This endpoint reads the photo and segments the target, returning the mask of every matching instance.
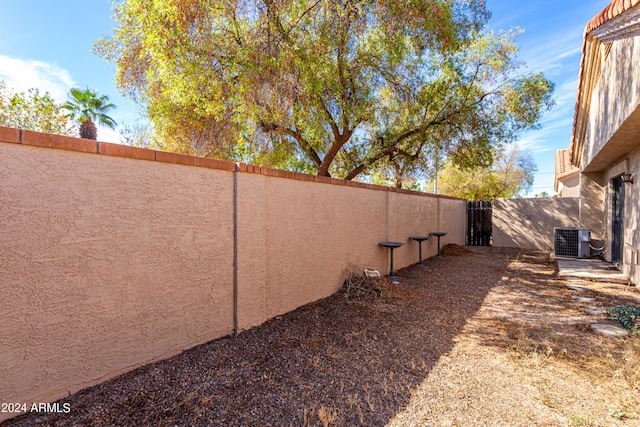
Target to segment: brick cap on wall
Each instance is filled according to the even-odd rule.
[[[455,200],[463,200],[455,197],[436,194],[419,192],[359,182],[282,170],[239,162],[237,163],[214,159],[129,146],[92,140],[11,128],[0,126],[0,143],[11,143],[78,152],[148,161],[152,161],[218,170],[243,172],[296,180],[361,188],[379,191],[388,191],[392,192]]]

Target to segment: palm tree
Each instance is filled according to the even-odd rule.
[[[106,114],[110,109],[115,108],[114,104],[108,102],[108,97],[105,95],[99,96],[96,91],[88,89],[83,90],[78,88],[72,88],[69,92],[69,100],[62,106],[70,112],[69,117],[77,121],[80,126],[80,137],[95,140],[97,139],[97,129],[93,120],[114,130],[116,124],[115,120]]]

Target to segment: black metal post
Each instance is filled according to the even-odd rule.
[[[441,257],[441,253],[440,240],[441,237],[447,234],[447,232],[431,232],[430,235],[435,236],[437,237],[438,241],[438,252],[437,257]]]
[[[394,271],[393,262],[394,258],[393,255],[395,247],[390,247],[390,272],[389,276],[392,277],[394,277]]]
[[[409,237],[409,239],[416,241],[419,243],[419,261],[417,265],[423,267],[426,265],[423,263],[422,246],[421,246],[423,241],[427,240],[430,238],[427,236],[416,236],[414,237]]]
[[[380,242],[379,245],[390,249],[390,272],[388,277],[392,279],[396,279],[394,275],[393,258],[393,250],[396,248],[403,246],[403,243],[399,242]]]

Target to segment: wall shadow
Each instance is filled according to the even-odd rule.
[[[571,198],[564,198],[499,199],[494,200],[493,209],[493,241],[496,246],[553,250],[554,227],[567,226],[576,226],[579,222],[579,209],[578,198]]]
[[[541,251],[525,251],[508,267],[504,280],[493,289],[480,315],[473,319],[466,332],[466,336],[481,345],[511,353],[518,357],[530,357],[537,354],[544,358],[551,357],[581,367],[587,355],[606,358],[612,355],[619,356],[625,352],[624,340],[619,341],[596,334],[591,328],[591,324],[600,323],[621,326],[617,320],[610,319],[607,314],[592,314],[584,311],[588,308],[606,309],[620,305],[640,306],[640,294],[637,287],[618,283],[595,281],[558,277],[556,262],[549,259],[548,253]],[[573,296],[594,299],[593,301],[574,299]],[[586,288],[575,290],[568,287],[575,286]]]
[[[229,336],[198,346],[172,358],[144,366],[107,382],[85,389],[57,403],[70,405],[70,413],[31,414],[6,421],[5,426],[48,425],[311,425],[323,425],[323,421],[335,425],[384,426],[409,403],[412,391],[426,378],[441,356],[450,351],[464,326],[478,311],[490,290],[498,284],[518,250],[497,248],[474,248],[460,256],[451,255],[425,260],[426,268],[413,266],[397,271],[401,284],[384,286],[383,296],[375,302],[359,303],[349,302],[339,293],[271,320],[236,337]]]

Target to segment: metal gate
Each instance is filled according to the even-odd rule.
[[[492,209],[491,202],[487,201],[470,201],[467,205],[467,221],[466,244],[472,246],[491,246],[492,221]]]

